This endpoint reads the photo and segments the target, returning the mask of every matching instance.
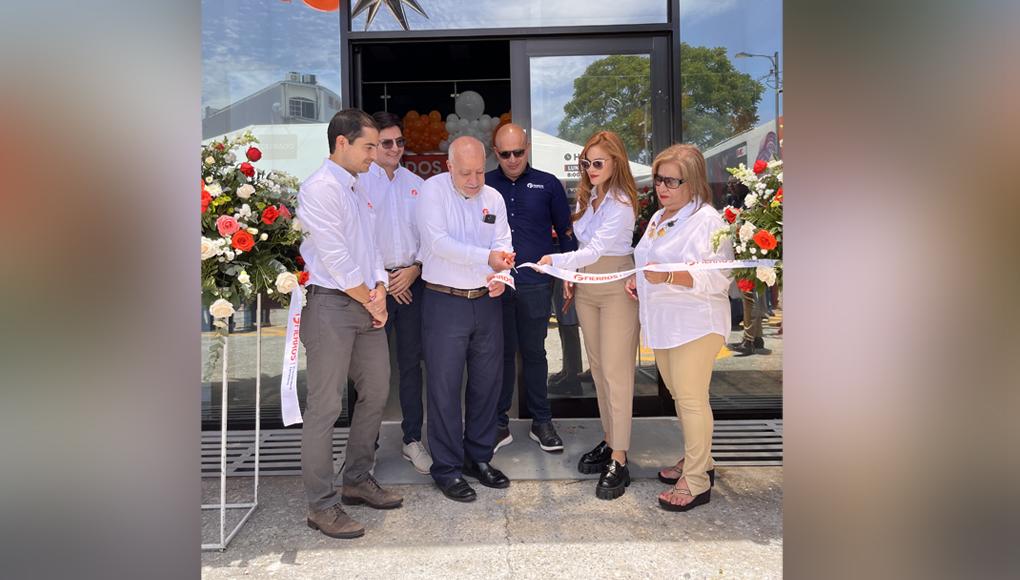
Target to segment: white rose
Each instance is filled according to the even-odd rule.
[[[298,281],[296,276],[290,272],[281,272],[276,279],[275,284],[277,291],[283,294],[289,294],[294,288],[298,286]]]
[[[246,271],[242,270],[237,277],[238,281],[239,282],[244,285],[250,284],[250,277]]]
[[[218,248],[216,242],[203,236],[201,239],[201,258],[203,261],[218,255]]]
[[[235,254],[234,250],[229,249],[225,251],[226,257],[228,260],[232,260],[235,258]]]
[[[251,197],[251,195],[255,193],[255,188],[250,184],[246,183],[237,189],[236,193],[239,198],[243,199],[247,199]]]
[[[750,222],[746,222],[739,228],[739,235],[741,242],[745,243],[752,239],[756,228]]]
[[[774,267],[760,266],[756,268],[756,277],[760,280],[766,283],[766,285],[770,287],[774,285],[776,281],[776,273]]]
[[[205,164],[210,165],[212,165],[215,161],[215,159],[211,156],[209,156],[205,158]]]
[[[749,209],[754,206],[758,199],[758,195],[753,193],[749,193],[745,198],[744,202],[745,208]]]
[[[225,155],[225,159],[227,163],[233,164],[236,160],[236,156],[231,152],[229,152]]]
[[[220,298],[215,301],[210,305],[209,310],[213,317],[219,319],[225,319],[233,315],[235,311],[233,305],[227,300]]]
[[[211,197],[215,198],[222,194],[222,186],[217,182],[209,184],[205,189]]]
[[[262,233],[258,236],[261,241],[265,241],[268,240],[268,234],[266,233]]]
[[[295,217],[294,219],[293,217],[291,224],[291,228],[296,231],[301,231],[302,229],[302,225],[299,219]]]

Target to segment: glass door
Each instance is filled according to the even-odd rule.
[[[670,114],[668,38],[652,35],[640,37],[517,40],[511,42],[512,120],[528,129],[532,144],[531,167],[556,175],[564,185],[572,207],[579,176],[578,156],[588,138],[599,130],[612,130],[623,139],[639,192],[650,200],[647,210],[654,209],[654,193],[651,187],[651,162],[655,154],[674,141],[674,124]],[[549,367],[549,393],[555,417],[594,417],[598,415],[594,388],[574,308],[562,312],[562,302],[555,299],[546,344]],[[672,414],[673,404],[658,378],[651,351],[642,345],[635,354],[635,415]],[[527,417],[526,406],[520,405],[520,417]],[[553,295],[561,293],[558,285]]]

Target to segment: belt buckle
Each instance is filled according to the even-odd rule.
[[[467,292],[467,298],[470,299],[474,299],[483,295],[484,290],[474,289],[472,289]]]

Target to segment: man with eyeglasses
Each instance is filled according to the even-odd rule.
[[[421,307],[424,285],[421,279],[420,240],[416,219],[417,203],[424,180],[400,165],[405,145],[400,117],[381,110],[372,116],[379,131],[379,146],[376,159],[368,171],[360,176],[357,187],[374,209],[372,215],[376,245],[382,255],[383,263],[388,274],[387,319],[386,329],[387,335],[395,334],[399,383],[399,398],[402,414],[402,455],[420,474],[428,474],[432,459],[422,442],[424,411],[422,400],[422,330]]]
[[[498,411],[495,450],[513,442],[508,414],[511,407],[516,380],[516,352],[521,352],[527,409],[533,418],[529,435],[545,452],[562,452],[564,446],[551,421],[552,417],[548,394],[548,364],[545,345],[549,321],[553,281],[549,276],[528,268],[514,271],[516,290],[508,288],[502,297],[504,345],[504,362],[502,388]],[[513,243],[519,263],[536,262],[543,256],[553,252],[553,228],[558,236],[561,252],[576,250],[576,243],[568,233],[571,226],[570,209],[563,186],[554,175],[530,167],[528,160],[530,145],[524,128],[512,123],[501,126],[494,138],[494,151],[500,166],[486,174],[486,184],[500,192],[506,205]]]

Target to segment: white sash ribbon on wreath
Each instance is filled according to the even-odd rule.
[[[302,417],[298,400],[296,386],[298,371],[298,363],[300,348],[300,329],[303,298],[303,291],[301,285],[296,285],[292,291],[289,309],[281,378],[281,407],[284,425],[287,426],[302,422]]]
[[[557,267],[530,263],[520,264],[518,268],[527,267],[560,279],[574,283],[589,284],[608,283],[624,279],[640,271],[668,272],[679,271],[697,271],[765,267],[774,267],[778,260],[770,259],[761,259],[757,260],[727,260],[681,263],[652,264],[625,271],[606,273],[585,273],[562,269]]]

